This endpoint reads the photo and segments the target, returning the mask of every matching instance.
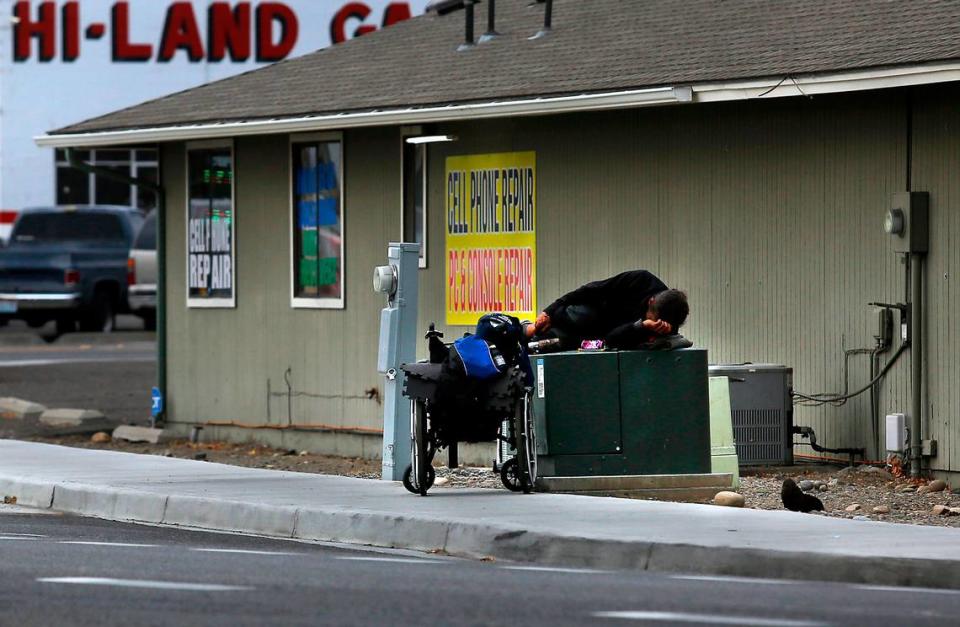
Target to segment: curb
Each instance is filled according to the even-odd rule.
[[[395,515],[348,508],[314,508],[295,506],[271,506],[231,500],[176,495],[59,481],[53,482],[10,476],[0,478],[0,494],[17,496],[19,505],[46,509],[117,521],[156,524],[314,541],[321,541],[446,553],[471,558],[489,558],[546,565],[600,569],[625,569],[660,572],[823,581],[894,586],[917,586],[933,588],[960,588],[960,560],[939,560],[902,558],[868,557],[841,554],[707,546],[595,538],[531,531],[511,525],[472,524],[424,516]]]

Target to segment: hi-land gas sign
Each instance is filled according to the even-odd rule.
[[[56,202],[57,183],[53,151],[36,148],[32,138],[48,131],[158,97],[309,52],[381,29],[423,12],[429,0],[0,0],[0,212]],[[340,83],[319,86],[332,92],[346,87]],[[91,189],[91,199],[99,195]]]
[[[536,315],[536,245],[535,226],[536,204],[536,153],[532,151],[448,157],[446,161],[445,219],[446,225],[446,324],[451,325],[474,325],[483,313],[500,312],[531,319]]]

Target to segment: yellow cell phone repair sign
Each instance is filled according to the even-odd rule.
[[[445,272],[446,324],[451,325],[475,325],[479,317],[489,312],[501,312],[530,320],[536,316],[536,153],[531,151],[447,157],[445,165],[446,194],[445,231],[446,268]]]

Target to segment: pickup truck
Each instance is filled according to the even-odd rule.
[[[58,334],[74,330],[77,324],[85,331],[113,331],[115,313],[127,310],[128,260],[131,244],[144,218],[143,212],[132,207],[102,206],[67,206],[32,208],[21,211],[13,227],[8,244],[0,250],[0,320],[20,319],[37,328],[52,320],[56,322]]]

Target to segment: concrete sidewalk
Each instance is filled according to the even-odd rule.
[[[19,504],[111,519],[296,538],[404,548],[566,566],[839,581],[876,584],[960,588],[960,530],[835,519],[802,514],[556,494],[523,495],[496,490],[434,488],[426,499],[409,494],[399,483],[244,468],[195,461],[0,440],[0,495],[17,496]]]

